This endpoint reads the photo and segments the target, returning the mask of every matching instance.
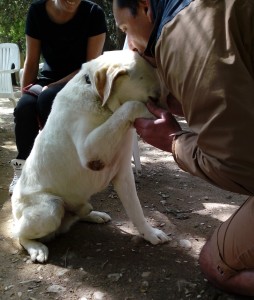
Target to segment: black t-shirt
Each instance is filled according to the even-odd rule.
[[[44,67],[41,73],[42,77],[58,80],[66,76],[81,67],[82,63],[86,62],[86,57],[87,41],[89,37],[98,35],[107,32],[106,24],[104,12],[98,5],[89,1],[81,1],[76,14],[71,20],[63,24],[54,23],[49,17],[46,10],[46,4],[47,0],[39,0],[31,4],[27,17],[25,33],[31,37],[41,41],[41,45],[42,55],[44,59]]]

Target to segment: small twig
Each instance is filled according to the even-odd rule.
[[[65,255],[65,269],[67,266],[67,258],[69,250],[69,248],[68,248]]]
[[[106,260],[101,266],[102,269],[104,269],[105,265],[110,261],[108,260]]]

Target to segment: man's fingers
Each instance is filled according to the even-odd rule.
[[[149,101],[147,104],[147,107],[150,112],[158,118],[160,118],[164,119],[164,116],[166,112],[165,110],[155,105],[153,102]]]
[[[141,118],[137,118],[137,120],[136,118],[134,122],[134,126],[137,130],[140,129],[141,129],[149,127],[149,126],[153,121],[149,119]]]

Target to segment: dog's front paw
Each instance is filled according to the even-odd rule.
[[[43,263],[47,261],[49,252],[47,247],[43,244],[42,243],[37,241],[24,239],[20,239],[20,243],[28,252],[30,256],[32,261],[34,262],[38,261],[37,262]]]
[[[83,219],[80,220],[94,223],[105,223],[111,220],[111,218],[107,213],[96,211],[92,211],[86,216],[81,218]]]
[[[168,242],[169,240],[168,236],[162,231],[158,229],[152,227],[151,226],[147,232],[143,234],[144,239],[150,242],[151,244],[156,245],[156,244]]]
[[[128,101],[130,102],[125,102],[123,106],[125,105],[126,111],[128,112],[129,118],[131,122],[134,122],[136,118],[150,118],[154,119],[154,115],[151,114],[147,108],[145,104],[145,103],[137,101]]]
[[[90,161],[87,163],[87,167],[92,170],[95,171],[99,171],[103,169],[104,169],[105,165],[101,160],[93,160],[95,161]]]

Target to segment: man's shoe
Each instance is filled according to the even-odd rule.
[[[14,171],[14,176],[12,181],[9,187],[9,194],[12,195],[14,188],[17,182],[21,175],[22,169],[25,163],[25,160],[18,159],[14,159],[10,161]]]

